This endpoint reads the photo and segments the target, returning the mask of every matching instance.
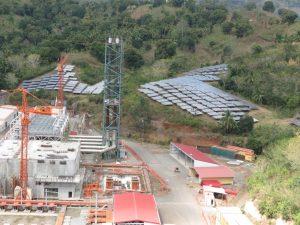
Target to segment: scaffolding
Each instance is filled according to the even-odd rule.
[[[120,130],[121,96],[121,83],[123,71],[123,44],[122,39],[118,38],[109,38],[106,44],[105,53],[105,70],[104,91],[103,114],[102,126],[103,132],[103,144],[108,147],[115,147],[116,158],[120,158],[120,145],[119,141],[120,137]]]

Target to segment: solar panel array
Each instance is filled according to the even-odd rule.
[[[65,65],[64,68],[64,72],[63,76],[64,76],[63,82],[64,86],[64,91],[67,92],[71,92],[75,94],[99,94],[103,91],[104,87],[104,82],[102,81],[94,85],[88,85],[84,83],[79,82],[77,79],[76,74],[74,70],[75,66],[73,65]],[[25,88],[29,91],[40,90],[40,89],[49,90],[58,90],[59,82],[59,77],[57,73],[57,71],[55,74],[45,75],[38,79],[30,80],[26,80],[20,85]]]
[[[202,81],[215,81],[219,79],[218,74],[227,71],[227,65],[225,64],[210,67],[200,68],[184,74],[185,76],[176,78],[147,83],[148,84],[141,85],[139,91],[143,93],[152,99],[166,106],[176,105],[182,109],[187,111],[193,115],[197,116],[198,115],[206,114],[217,120],[221,119],[224,115],[226,111],[230,111],[234,119],[238,120],[248,112],[253,109],[256,109],[256,106],[246,101],[240,99],[208,84]],[[208,70],[210,74],[207,74]]]

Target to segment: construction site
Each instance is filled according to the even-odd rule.
[[[233,206],[238,194],[241,189],[251,163],[255,156],[252,150],[231,147],[223,148],[216,146],[210,150],[171,142],[169,152],[144,144],[139,144],[126,140],[121,140],[120,134],[121,120],[121,93],[123,70],[123,42],[121,38],[108,38],[105,47],[105,60],[104,83],[94,86],[85,86],[74,82],[71,65],[66,64],[67,56],[61,56],[56,71],[56,77],[48,89],[58,90],[55,105],[49,105],[29,92],[34,89],[38,89],[37,85],[48,86],[43,80],[51,81],[52,77],[42,78],[39,84],[26,82],[18,89],[5,91],[6,95],[21,94],[22,104],[17,106],[4,104],[0,106],[0,130],[2,138],[0,144],[0,224],[13,225],[34,225],[41,224],[45,225],[128,224],[134,225],[151,224],[176,224],[180,225],[197,224],[252,224],[239,208]],[[103,90],[104,97],[101,122],[102,132],[93,136],[75,131],[69,131],[69,115],[64,98],[64,92],[99,94]],[[211,159],[206,153],[214,155]],[[226,163],[228,158],[232,163]]]

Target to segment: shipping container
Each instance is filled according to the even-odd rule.
[[[235,158],[236,153],[232,151],[228,151],[225,149],[220,147],[214,146],[213,146],[209,149],[211,149],[211,154],[212,154],[223,157],[233,159]]]

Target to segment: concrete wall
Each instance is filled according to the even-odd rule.
[[[14,118],[18,115],[18,112],[16,111],[12,111],[6,118],[6,119],[2,121],[1,119],[0,122],[0,132],[2,132],[6,130],[10,125],[10,124]]]
[[[33,197],[44,197],[44,188],[59,188],[59,198],[64,199],[68,198],[68,192],[73,192],[72,196],[78,198],[78,192],[76,197],[75,192],[76,185],[80,185],[81,184],[67,183],[52,183],[48,185],[40,184],[42,185],[36,185],[35,176],[55,176],[53,177],[61,176],[70,176],[72,177],[79,174],[79,166],[80,154],[77,154],[76,160],[66,160],[67,165],[61,165],[59,162],[63,160],[54,160],[56,164],[50,164],[50,160],[44,160],[44,163],[38,163],[37,160],[29,160],[28,169],[28,173],[29,179],[28,186],[33,189]],[[16,177],[19,178],[20,158],[15,158],[5,159],[1,158],[0,161],[0,188],[1,194],[6,194],[4,195],[12,194],[13,190],[11,189],[11,185],[12,177]]]
[[[58,190],[58,199],[68,199],[69,197],[69,192],[72,192],[72,198],[78,198],[81,196],[76,196],[75,192],[76,186],[76,184],[66,183],[53,183],[47,184],[41,183],[40,185],[36,185],[34,180],[34,184],[32,183],[32,179],[31,182],[29,184],[30,187],[34,187],[32,189],[32,193],[33,193],[35,198],[46,198],[46,193],[45,189],[53,188],[57,188]],[[48,199],[52,197],[50,196],[56,193],[47,192]]]
[[[214,167],[219,166],[219,165],[211,163],[200,161],[195,160],[194,163],[194,167]]]

